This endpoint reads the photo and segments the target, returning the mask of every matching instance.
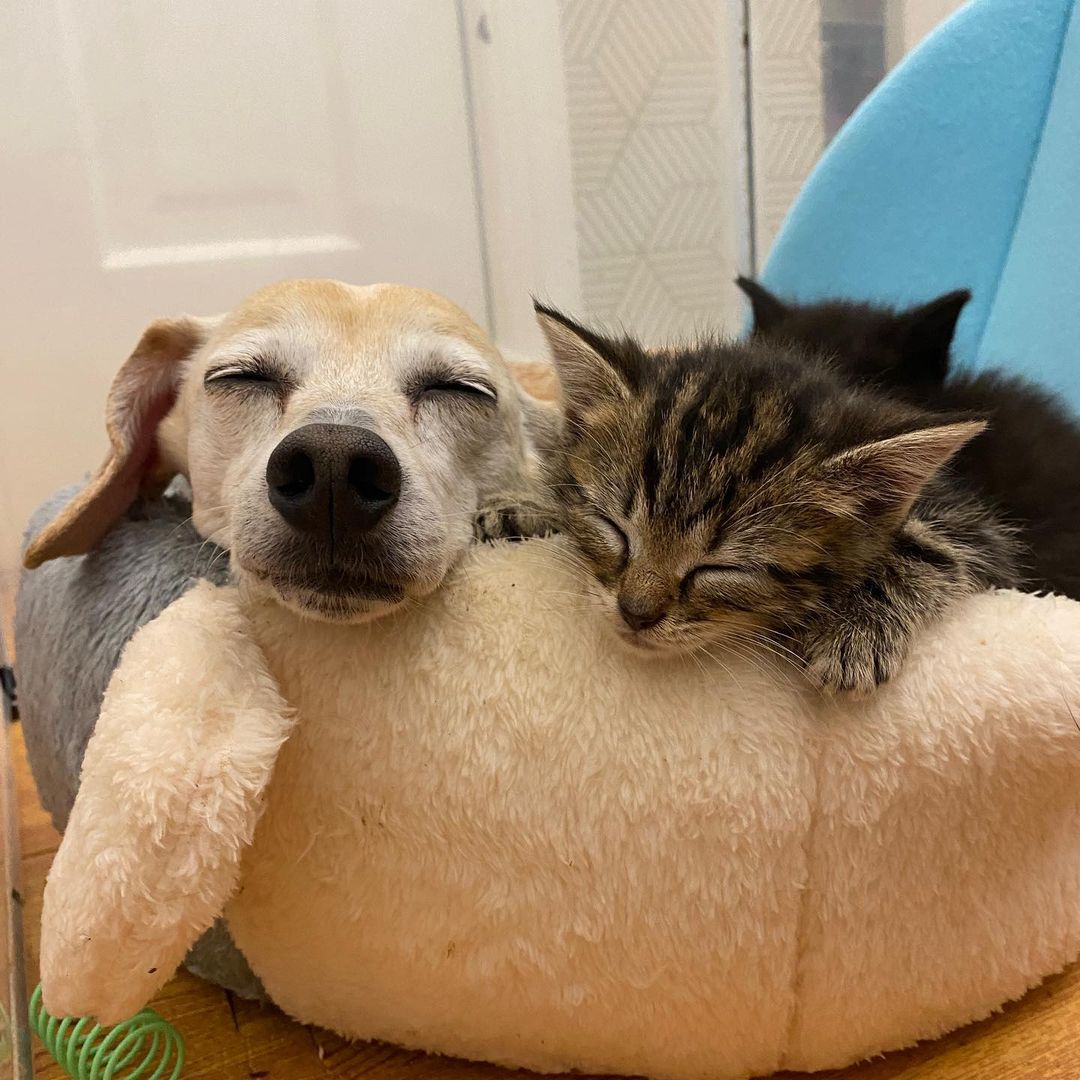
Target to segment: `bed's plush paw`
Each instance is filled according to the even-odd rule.
[[[532,537],[545,536],[555,531],[554,519],[550,508],[537,500],[524,497],[519,499],[503,498],[480,508],[474,520],[474,537],[477,542],[492,542],[496,540],[520,540]]]
[[[70,1017],[78,1018],[91,1016],[106,1028],[133,1017],[149,1000],[153,992],[145,990],[137,980],[127,982],[110,974],[103,977],[98,957],[92,966],[82,963],[69,964],[61,970],[53,970],[52,964],[41,971],[42,1005],[49,1016],[59,1019]]]
[[[104,1022],[120,1021],[152,997],[169,978],[199,935],[216,920],[239,885],[243,858],[265,804],[264,793],[296,717],[279,690],[237,590],[200,582],[140,629],[129,642],[110,681],[84,759],[78,793],[44,890],[40,942],[40,963],[45,1005],[62,1013],[91,1013]]]
[[[902,665],[906,650],[905,638],[877,626],[841,623],[832,626],[816,628],[806,636],[803,645],[807,676],[813,685],[827,693],[846,693],[856,696],[869,696],[878,686],[894,677]]]

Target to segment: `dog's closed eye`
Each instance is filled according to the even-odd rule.
[[[430,375],[417,380],[410,390],[410,395],[415,403],[442,396],[453,395],[466,399],[470,398],[479,403],[495,403],[499,399],[495,388],[485,381],[476,377],[460,377],[445,375]]]
[[[254,359],[239,361],[229,361],[209,369],[204,376],[203,383],[208,390],[220,389],[225,390],[272,390],[279,393],[290,388],[288,378],[263,360]]]

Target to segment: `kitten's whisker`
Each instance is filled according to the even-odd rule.
[[[222,549],[215,554],[205,568],[205,572],[209,573],[223,558],[228,559],[230,553],[226,550]]]
[[[711,659],[723,669],[723,670],[734,683],[741,694],[745,692],[743,686],[734,673],[719,657],[712,653],[709,648],[702,646],[700,652]]]
[[[782,676],[789,678],[788,672],[791,670],[781,665],[773,658],[767,655],[763,655],[758,651],[747,648],[739,643],[730,643],[730,648],[734,654],[744,659],[755,671],[766,673],[769,677]]]
[[[753,637],[739,639],[738,643],[744,647],[771,655],[786,666],[800,668],[805,666],[804,659],[791,650],[765,639]]]

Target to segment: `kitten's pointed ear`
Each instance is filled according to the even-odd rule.
[[[757,332],[767,333],[776,327],[788,313],[788,306],[778,297],[758,282],[745,276],[738,276],[735,283],[750,300],[754,321],[753,329]]]
[[[902,330],[902,353],[905,373],[912,378],[937,383],[943,382],[949,371],[951,347],[957,323],[963,309],[972,297],[968,289],[959,289],[942,295],[905,313],[901,318]]]
[[[951,423],[925,428],[855,447],[837,454],[825,463],[824,470],[830,494],[830,508],[846,517],[904,519],[923,487],[942,466],[969,441],[987,428],[984,420]]]
[[[621,400],[629,395],[626,366],[611,354],[613,346],[602,337],[576,323],[565,315],[534,300],[534,307],[539,324],[547,340],[559,379],[562,402],[569,418],[605,400]]]

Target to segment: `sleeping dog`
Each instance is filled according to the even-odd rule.
[[[431,292],[395,285],[353,286],[331,281],[289,281],[261,290],[224,317],[160,319],[148,328],[113,382],[106,409],[111,455],[93,479],[26,549],[26,566],[89,550],[145,488],[181,472],[192,484],[194,526],[202,536],[229,550],[235,579],[242,588],[271,596],[303,615],[338,621],[358,621],[378,616],[437,587],[474,536],[530,535],[546,531],[546,517],[536,497],[538,452],[554,433],[554,412],[523,391],[486,335],[461,309]]]

